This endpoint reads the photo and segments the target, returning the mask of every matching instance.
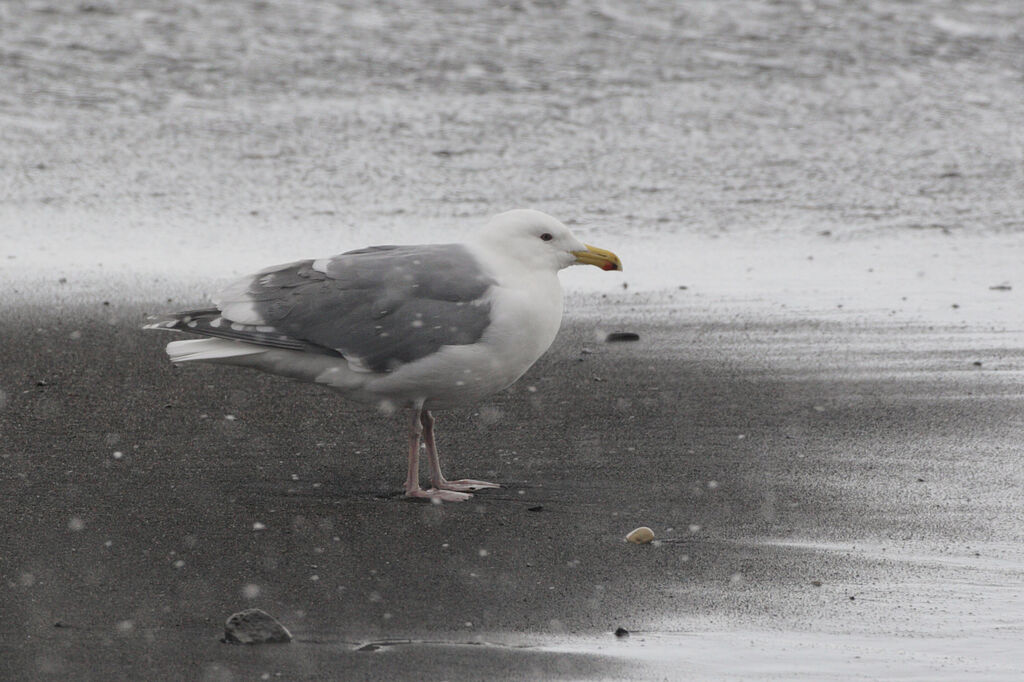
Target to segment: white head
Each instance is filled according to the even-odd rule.
[[[504,256],[525,265],[554,272],[571,265],[580,264],[592,264],[607,270],[622,270],[621,261],[612,252],[585,244],[574,236],[565,225],[550,215],[531,209],[516,209],[498,214],[489,220],[475,236],[475,242],[491,250],[497,250]]]

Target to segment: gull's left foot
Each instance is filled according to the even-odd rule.
[[[432,502],[436,501],[443,502],[462,502],[469,499],[473,496],[468,493],[442,489],[432,488],[425,490],[417,488],[405,492],[406,497],[430,500]]]
[[[469,479],[460,479],[451,481],[443,480],[434,483],[435,489],[454,491],[471,492],[483,489],[500,488],[499,484],[484,481]]]

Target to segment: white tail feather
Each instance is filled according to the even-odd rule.
[[[218,338],[184,340],[171,342],[165,348],[171,362],[178,363],[196,361],[215,361],[267,352],[267,348],[241,342]]]

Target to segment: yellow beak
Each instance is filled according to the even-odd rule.
[[[583,264],[594,265],[606,271],[621,271],[623,268],[619,257],[610,251],[587,244],[585,244],[587,250],[583,251],[576,251],[572,252],[576,257],[576,263]]]

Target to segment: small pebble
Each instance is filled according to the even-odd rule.
[[[637,333],[631,332],[611,332],[606,337],[606,342],[625,342],[638,341],[640,337]]]
[[[628,637],[631,633],[623,627],[618,627],[614,632],[615,636],[621,638]]]
[[[635,529],[626,535],[626,541],[636,544],[645,544],[650,542],[655,538],[653,531],[648,527],[640,527]]]
[[[527,511],[532,512],[538,512],[543,511],[544,508],[543,505],[536,505],[527,508]]]
[[[286,643],[292,641],[292,635],[279,621],[260,609],[252,608],[230,615],[225,624],[225,634],[223,642],[233,644]]]

